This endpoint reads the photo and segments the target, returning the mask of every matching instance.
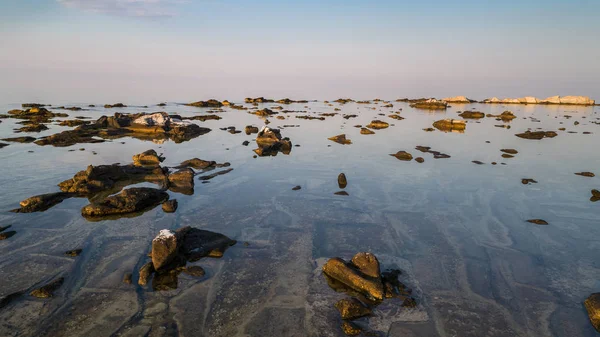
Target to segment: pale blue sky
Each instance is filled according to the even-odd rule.
[[[359,98],[385,98],[465,95],[475,98],[516,96],[587,95],[600,100],[600,1],[517,0],[325,1],[306,1],[80,0],[1,0],[0,5],[0,103],[38,100],[50,102],[122,101],[144,105],[160,101],[187,101],[212,97],[235,100],[248,96],[265,96],[316,99],[334,99],[340,96]]]

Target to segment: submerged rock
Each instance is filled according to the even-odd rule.
[[[143,187],[135,188],[136,187],[124,190],[120,193],[109,197],[97,203],[93,203],[83,207],[81,211],[82,215],[89,218],[101,217],[111,215],[120,215],[144,211],[148,209],[153,208],[158,205],[169,199],[169,195],[165,192],[157,189]]]
[[[557,133],[553,131],[526,131],[526,132],[518,134],[515,135],[518,137],[526,139],[539,140],[540,140],[544,138],[552,138],[558,135],[557,134]]]
[[[214,178],[220,175],[223,175],[228,173],[232,171],[234,169],[232,168],[224,170],[208,175],[201,176],[200,175],[199,180],[204,181],[206,181]]]
[[[594,189],[590,192],[592,193],[592,197],[589,199],[593,202],[599,201],[600,199],[600,191],[595,189]]]
[[[54,293],[64,282],[64,278],[60,277],[49,283],[37,289],[33,290],[30,294],[31,295],[38,298],[48,298],[52,297]]]
[[[600,333],[600,293],[593,293],[584,301],[584,305],[587,311],[590,321],[596,330]]]
[[[0,141],[0,149],[9,145],[10,144],[2,143]]]
[[[405,161],[411,161],[413,158],[412,154],[409,153],[405,151],[398,151],[398,152],[394,154],[390,154],[390,156],[393,156],[400,160]]]
[[[345,196],[349,196],[348,192],[344,191],[337,191],[339,192],[335,192],[334,195]]]
[[[133,157],[133,161],[135,166],[159,166],[162,161],[164,161],[165,158],[158,155],[155,150],[151,149],[142,153],[134,155]]]
[[[116,103],[114,104],[106,104],[105,103],[104,108],[123,108],[128,107],[122,103]]]
[[[353,320],[362,317],[370,315],[373,311],[364,305],[358,300],[354,298],[346,298],[348,299],[343,299],[337,302],[334,306],[339,310],[342,320]]]
[[[499,115],[488,114],[487,117],[494,117],[498,120],[502,120],[503,121],[508,122],[516,118],[518,118],[510,111],[505,111]]]
[[[298,185],[298,186],[293,187],[292,190],[296,191],[301,189],[301,186]]]
[[[201,277],[205,275],[205,272],[203,268],[199,266],[190,266],[183,269],[183,271],[184,273],[194,277]]]
[[[349,139],[347,139],[345,134],[341,134],[336,136],[334,136],[327,139],[343,145],[347,145],[352,144],[352,141]]]
[[[546,220],[540,219],[529,219],[531,220],[527,220],[527,222],[532,223],[538,225],[548,225],[548,222],[544,221]]]

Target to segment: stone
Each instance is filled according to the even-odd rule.
[[[367,252],[359,252],[352,258],[351,263],[355,266],[364,274],[370,277],[375,278],[380,278],[380,265],[378,260],[375,255]]]
[[[295,191],[302,189],[301,188],[301,186],[296,186],[291,189]]]
[[[198,179],[202,181],[206,181],[214,178],[218,176],[226,174],[234,170],[232,168],[224,170],[220,171],[219,171],[209,175],[200,176]]]
[[[484,118],[485,116],[485,114],[479,111],[465,111],[462,113],[458,115],[466,119],[477,119]]]
[[[323,267],[323,273],[327,276],[339,282],[353,290],[365,296],[372,301],[379,302],[383,300],[384,296],[384,291],[381,279],[373,279],[357,270],[352,265],[348,265],[345,261],[339,258],[331,258]]]
[[[158,155],[156,151],[152,149],[151,149],[142,153],[134,155],[133,157],[133,161],[135,166],[159,166],[162,161],[164,161],[165,158]]]
[[[82,251],[82,249],[74,249],[65,252],[65,255],[73,257],[76,257],[80,255]]]
[[[432,98],[430,99],[420,100],[410,104],[410,107],[419,109],[436,110],[443,110],[447,109],[448,105],[447,102],[438,100]]]
[[[216,254],[219,251],[221,256],[229,247],[235,245],[237,241],[231,239],[224,235],[213,232],[190,227],[184,227],[176,231],[176,233],[179,237],[183,237],[180,252],[186,259],[193,262],[198,260],[201,258]]]
[[[538,225],[548,225],[548,222],[544,221],[546,220],[540,219],[529,219],[531,220],[527,220],[527,222],[532,223]]]
[[[116,103],[114,104],[106,104],[105,103],[104,108],[123,108],[128,107],[122,103]]]
[[[576,175],[588,177],[595,177],[595,174],[591,172],[579,172],[574,174],[576,174]]]
[[[338,180],[337,178],[339,188],[344,189],[347,185],[347,179],[344,173],[340,173],[338,176]]]
[[[153,262],[148,262],[141,267],[139,271],[139,275],[138,284],[142,286],[145,286],[152,275],[155,271],[154,267],[153,266]]]
[[[362,333],[362,329],[355,324],[351,322],[347,321],[343,321],[341,326],[342,330],[346,335],[351,336],[356,336]]]
[[[10,238],[16,234],[16,231],[7,231],[5,232],[1,232],[0,235],[0,242],[1,240],[5,240],[9,238]]]
[[[468,103],[477,102],[474,100],[472,100],[468,98],[465,96],[457,96],[453,97],[450,97],[444,98],[441,100],[447,103]]]
[[[194,188],[194,180],[195,172],[190,168],[184,168],[168,175],[169,189],[173,191],[189,195],[193,194]]]
[[[585,96],[552,96],[540,101],[540,103],[545,104],[553,104],[574,105],[594,105],[595,101]]]
[[[373,120],[366,126],[369,128],[377,130],[382,129],[388,128],[389,127],[389,123],[379,120]]]
[[[514,149],[501,149],[500,151],[505,153],[515,155],[513,154],[518,154],[518,151]]]
[[[52,207],[73,196],[73,193],[59,192],[51,193],[34,196],[26,199],[20,202],[20,208],[12,210],[10,211],[17,213],[23,213],[42,212]]]
[[[347,139],[345,134],[341,134],[339,135],[331,137],[330,137],[327,139],[343,145],[347,145],[352,144],[352,141],[349,139]]]
[[[360,133],[360,134],[367,135],[375,134],[376,133],[371,130],[367,128],[361,128]]]
[[[522,184],[527,185],[533,183],[537,183],[537,181],[533,179],[529,178],[525,178],[521,180]]]
[[[593,293],[584,301],[584,305],[587,311],[590,321],[596,330],[600,333],[600,293]]]
[[[125,273],[123,277],[123,283],[128,284],[132,284],[132,275],[133,277],[132,273]]]
[[[354,298],[343,299],[338,301],[335,305],[336,309],[340,312],[341,318],[344,320],[352,320],[369,315],[373,312],[369,308],[364,305],[358,300]]]
[[[141,212],[154,207],[169,199],[169,195],[165,192],[157,189],[144,187],[133,188],[124,190],[118,194],[110,196],[99,202],[90,204],[83,207],[81,212],[84,217],[92,218],[101,217],[112,215],[121,215],[138,212]]]
[[[393,156],[400,160],[405,161],[411,161],[413,158],[412,154],[409,153],[405,151],[398,151],[398,152],[394,154],[390,154],[390,156]]]
[[[418,158],[415,158],[415,161],[419,163],[423,163],[425,161],[424,158],[420,157],[416,157]]]
[[[187,160],[181,163],[177,168],[180,168],[191,167],[195,169],[204,169],[215,166],[217,162],[213,161],[208,161],[197,158],[192,158],[194,159]]]
[[[259,131],[258,127],[253,126],[249,125],[245,127],[245,131],[246,135],[255,134],[259,132]]]
[[[64,283],[64,279],[63,277],[59,277],[53,281],[37,289],[33,290],[30,294],[32,296],[39,298],[49,298],[53,297],[54,292]]]
[[[176,199],[172,199],[167,201],[162,204],[162,210],[166,213],[173,213],[177,210],[178,204],[177,200]]]
[[[521,138],[535,140],[540,140],[544,138],[552,138],[558,135],[557,134],[557,133],[553,131],[526,131],[526,132],[518,134],[516,134],[516,136]]]
[[[462,132],[466,129],[466,125],[465,121],[461,120],[447,119],[443,119],[445,120],[439,120],[433,123],[433,126],[437,129],[441,131],[448,132]]]
[[[188,106],[199,107],[221,107],[224,105],[223,103],[219,101],[214,99],[211,99],[207,101],[199,101],[191,103],[186,104],[184,104]]]
[[[36,140],[36,138],[28,136],[22,136],[24,137],[19,137],[7,138],[1,139],[4,141],[22,143],[30,143]]]
[[[152,253],[151,253],[154,270],[159,271],[170,263],[175,257],[179,253],[180,245],[181,245],[180,238],[173,232],[167,229],[162,229],[159,233],[152,241]]]
[[[349,196],[348,192],[344,191],[337,191],[339,192],[335,192],[334,195],[343,196]]]

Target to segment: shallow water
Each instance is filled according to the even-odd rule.
[[[600,177],[580,177],[573,173],[590,170],[600,176],[600,124],[600,107],[458,104],[444,112],[416,110],[395,101],[392,109],[380,105],[311,103],[284,105],[287,110],[301,110],[307,113],[285,113],[285,121],[270,117],[269,128],[295,124],[280,131],[296,145],[289,155],[253,158],[254,135],[231,134],[218,128],[233,126],[242,131],[246,125],[264,126],[263,119],[243,111],[229,109],[216,113],[224,119],[196,123],[213,131],[178,145],[168,140],[161,144],[129,138],[94,144],[78,144],[65,148],[13,143],[0,150],[0,226],[10,225],[18,234],[0,242],[0,297],[22,290],[28,292],[62,275],[66,281],[51,299],[38,299],[24,294],[0,310],[0,336],[343,336],[334,303],[345,296],[329,288],[319,268],[330,257],[350,258],[358,251],[369,251],[378,256],[383,268],[401,268],[401,280],[412,288],[418,305],[415,309],[400,308],[393,300],[382,304],[367,322],[370,330],[386,336],[596,336],[582,303],[589,294],[600,291],[600,240],[600,202],[590,202],[591,188],[600,189]],[[197,180],[193,196],[169,192],[180,203],[177,212],[168,215],[158,207],[134,218],[89,222],[80,215],[81,208],[89,202],[83,198],[71,198],[44,212],[25,214],[7,212],[29,196],[59,191],[57,184],[92,164],[130,163],[133,155],[150,149],[163,153],[170,168],[191,157],[230,163],[233,171],[203,184]],[[122,283],[124,273],[133,272],[134,285],[140,268],[146,262],[152,238],[163,228],[174,229],[191,226],[221,233],[239,241],[219,259],[203,259],[193,264],[204,267],[206,275],[200,278],[180,274],[176,290],[162,291]],[[456,111],[474,109],[495,115],[510,109],[518,118],[509,123],[510,129],[493,127],[504,123],[491,118],[469,120],[465,133],[424,132],[436,119],[457,118]],[[87,111],[49,110],[76,116],[98,117],[119,112],[164,111],[190,116],[211,110],[169,103],[166,107],[105,109],[101,106]],[[556,131],[565,126],[556,138],[529,140],[513,136],[530,128]],[[377,118],[393,125],[372,135],[361,135],[355,124],[365,125]],[[17,119],[0,119],[0,138],[13,137]],[[403,150],[424,158],[425,163],[405,162],[388,155]],[[324,121],[299,119],[294,116],[335,111],[341,113]],[[348,177],[347,196],[334,195],[340,171]],[[420,144],[452,156],[441,160],[414,149]],[[326,139],[344,132],[353,144],[343,146]],[[52,124],[49,130],[31,136],[39,137],[70,129]],[[515,148],[520,152],[511,159],[501,158],[501,148]],[[80,257],[66,257],[65,250],[83,248]],[[538,217],[548,221],[548,227],[525,222]],[[386,116],[400,109],[404,120],[396,121]],[[538,184],[522,185],[521,178],[534,178]],[[0,105],[0,112],[16,108],[20,105]],[[358,118],[343,119],[341,114],[358,114]]]

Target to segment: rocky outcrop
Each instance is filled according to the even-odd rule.
[[[51,193],[34,196],[26,199],[20,202],[20,208],[12,210],[12,212],[19,213],[23,213],[42,212],[52,207],[73,196],[73,193],[60,192],[55,193]]]
[[[480,103],[513,104],[549,104],[572,105],[594,105],[595,101],[585,96],[555,96],[549,97],[545,99],[540,99],[530,96],[519,98],[508,98],[501,100],[495,97],[491,99],[485,99]]]
[[[444,98],[441,100],[447,103],[472,103],[477,101],[473,100],[472,100],[468,98],[465,96],[457,96],[453,97],[450,97]]]
[[[462,118],[469,119],[478,119],[486,117],[484,116],[486,115],[482,112],[478,111],[465,111],[458,115],[462,117]]]
[[[280,130],[276,129],[272,129],[265,126],[258,133],[256,138],[256,142],[259,147],[253,151],[259,156],[276,156],[278,152],[282,152],[283,154],[287,155],[291,154],[292,144],[288,137],[282,138]]]
[[[223,103],[219,101],[214,99],[211,99],[207,101],[199,101],[191,103],[186,104],[184,104],[188,106],[199,107],[209,107],[216,108],[221,107],[224,105]]]
[[[327,139],[343,145],[347,145],[352,144],[352,141],[349,139],[347,139],[345,134],[341,134],[339,135],[331,137],[330,137]]]
[[[151,149],[142,153],[134,155],[133,157],[133,161],[135,166],[151,166],[155,167],[160,166],[160,164],[165,158],[158,155],[155,150]]]
[[[417,101],[411,104],[410,103],[410,107],[419,109],[434,110],[443,110],[447,109],[448,104],[444,101],[438,100],[437,100],[433,98],[424,100],[420,101]]]
[[[138,187],[140,188],[132,188],[124,190],[118,194],[110,196],[99,202],[90,204],[82,208],[81,212],[84,217],[89,218],[96,218],[114,215],[120,215],[145,211],[158,205],[169,199],[169,195],[165,192],[154,188]]]
[[[557,136],[557,133],[553,131],[526,131],[526,132],[518,134],[516,134],[517,137],[527,139],[536,140],[540,140],[544,138],[552,138]]]
[[[463,133],[466,128],[466,124],[464,120],[445,119],[443,120],[439,120],[433,123],[433,126],[437,129],[441,131],[448,132],[456,132]]]
[[[377,130],[382,129],[388,128],[389,127],[389,123],[379,120],[373,120],[366,126],[369,128]]]
[[[413,156],[409,153],[405,151],[398,151],[398,152],[394,154],[390,154],[390,156],[393,156],[400,160],[405,161],[411,161],[413,158]]]

